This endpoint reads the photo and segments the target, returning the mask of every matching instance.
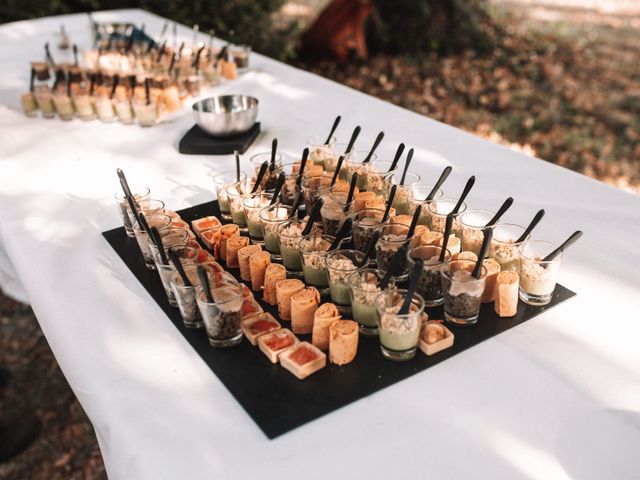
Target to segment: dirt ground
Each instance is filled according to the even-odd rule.
[[[480,60],[469,53],[447,58],[427,57],[418,62],[398,57],[375,57],[365,65],[353,65],[343,70],[329,63],[302,64],[306,68],[387,100],[519,150],[585,173],[636,193],[640,193],[640,70],[636,64],[640,54],[640,2],[625,0],[494,0],[495,15],[504,22],[506,34],[495,55]],[[12,377],[8,388],[0,394],[0,412],[6,412],[12,403],[30,404],[44,425],[39,438],[29,449],[11,461],[0,465],[0,478],[4,480],[43,479],[104,479],[106,475],[92,427],[61,372],[30,308],[0,295],[0,365],[11,370]]]

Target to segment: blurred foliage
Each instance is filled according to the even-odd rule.
[[[470,47],[479,52],[489,52],[493,48],[496,26],[489,16],[486,1],[482,0],[372,0],[375,6],[373,18],[369,24],[368,39],[372,51],[389,53],[418,54],[428,52],[453,53]]]
[[[272,15],[284,4],[285,0],[191,0],[187,1],[145,0],[137,2],[126,0],[32,0],[26,2],[19,0],[0,0],[0,23],[45,16],[100,10],[126,8],[141,8],[186,25],[198,24],[201,32],[206,32],[213,28],[222,37],[241,43],[251,44],[253,49],[279,59],[292,58],[295,52],[295,39],[297,32],[295,26],[277,30],[273,28]],[[228,37],[233,30],[233,38]]]

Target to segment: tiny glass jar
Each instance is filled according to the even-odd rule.
[[[348,279],[351,274],[366,267],[363,263],[365,259],[365,254],[357,250],[345,249],[330,251],[326,258],[326,263],[328,275],[331,301],[337,306],[341,313],[351,313],[351,299],[349,289]]]
[[[35,96],[33,92],[29,91],[22,94],[20,98],[20,101],[23,112],[27,117],[37,117],[38,107],[37,102]]]
[[[328,174],[323,174],[303,178],[301,184],[304,202],[308,213],[312,211],[318,199],[320,198],[328,192],[331,186],[332,175]]]
[[[280,253],[282,259],[282,263],[287,270],[287,276],[301,279],[303,267],[301,254],[299,246],[302,238],[302,233],[306,225],[306,220],[291,219],[284,222],[277,227]],[[311,227],[311,233],[315,233],[316,229],[315,225]]]
[[[431,230],[440,233],[444,233],[446,223],[447,215],[452,212],[458,201],[457,199],[449,198],[440,198],[429,203],[429,225]],[[461,239],[461,227],[459,217],[466,209],[466,204],[463,202],[458,212],[454,217],[451,233]]]
[[[485,286],[486,268],[482,265],[479,278],[472,277],[472,273],[477,261],[467,260],[453,260],[445,264],[441,270],[441,277],[444,302],[444,317],[449,322],[461,326],[473,325],[477,322],[481,305],[481,301]]]
[[[155,265],[150,248],[149,247],[150,240],[148,235],[137,221],[133,225],[134,234],[142,254],[147,269],[151,270],[155,270]],[[171,220],[169,216],[159,213],[146,217],[146,220],[150,228],[155,226],[160,231],[169,227]]]
[[[238,345],[243,339],[242,323],[243,289],[238,283],[226,282],[215,286],[211,285],[210,291],[213,302],[207,300],[203,286],[199,287],[196,297],[197,304],[205,327],[210,345],[219,348],[226,348]]]
[[[412,189],[413,190],[412,199],[409,204],[409,215],[413,216],[418,206],[421,206],[421,210],[417,225],[429,225],[429,204],[443,196],[443,192],[442,189],[438,189],[432,200],[427,201],[425,200],[433,188],[433,186],[414,185]]]
[[[389,179],[388,174],[397,172],[397,170],[390,170],[392,166],[393,162],[388,160],[383,160],[379,159],[374,161],[370,161],[361,172],[364,177],[365,190],[373,192],[377,195],[385,198],[390,189]]]
[[[409,228],[405,225],[397,223],[387,223],[380,228],[381,233],[376,245],[376,259],[378,268],[388,271],[397,252],[402,248],[404,244],[411,241],[412,237],[408,238]],[[398,281],[405,281],[408,277],[408,268],[406,256],[405,255],[394,274]]]
[[[85,94],[78,94],[73,97],[74,106],[77,113],[78,118],[85,121],[93,120],[97,118],[97,116],[94,108],[93,99],[89,95]]]
[[[314,163],[314,164],[323,166],[324,170],[330,172],[334,172],[337,164],[338,156],[333,147],[336,141],[335,135],[330,138],[328,143],[325,143],[326,138],[318,136],[312,136],[307,139],[306,143],[309,150],[309,155],[308,160]]]
[[[110,123],[116,121],[117,117],[115,113],[112,100],[108,96],[104,95],[94,96],[94,104],[95,110],[97,115],[100,120],[106,123]]]
[[[227,220],[232,220],[227,194],[226,190],[228,186],[238,182],[237,170],[230,170],[222,172],[213,175],[213,180],[216,194],[222,219]],[[246,179],[246,175],[241,171],[239,180],[242,181]]]
[[[540,306],[547,305],[551,300],[556,284],[563,256],[562,252],[552,260],[544,262],[543,258],[559,246],[555,244],[547,241],[530,240],[523,243],[520,247],[520,274],[519,295],[521,300],[529,305]]]
[[[149,127],[155,125],[157,121],[157,107],[156,102],[151,99],[149,100],[138,101],[134,99],[133,106],[137,121],[140,126],[145,127]]]
[[[380,293],[375,301],[377,316],[381,351],[385,358],[394,361],[408,361],[416,355],[425,303],[420,294],[414,294],[407,314],[399,313],[408,291],[404,289],[391,289]]]
[[[250,238],[253,244],[264,244],[262,223],[260,217],[261,210],[269,206],[273,194],[261,192],[252,194],[244,198],[243,205],[248,230]]]
[[[260,218],[265,246],[266,250],[271,254],[271,259],[278,262],[282,260],[280,249],[280,243],[278,233],[278,227],[284,223],[290,218],[292,211],[292,207],[279,203],[263,208],[260,212]]]
[[[382,219],[384,216],[384,211],[379,209],[365,208],[351,214],[352,222],[352,236],[354,247],[357,250],[364,252],[376,231],[380,230],[382,226]]]
[[[351,273],[348,279],[351,307],[352,319],[358,323],[360,334],[367,336],[378,336],[378,318],[376,310],[375,301],[378,296],[382,291],[379,284],[386,273],[382,270],[370,268],[364,268]],[[392,276],[387,288],[393,288],[395,284],[395,277]]]
[[[134,238],[134,233],[131,218],[129,215],[129,208],[127,200],[126,200],[123,192],[119,192],[115,194],[115,198],[118,205],[121,217],[127,236]],[[133,193],[134,200],[136,203],[147,199],[150,197],[150,190],[146,187],[142,187],[134,191],[137,193]]]
[[[352,211],[353,201],[348,202],[348,192],[338,192],[334,193],[330,192],[323,196],[323,204],[320,212],[324,233],[329,235],[336,236],[342,226]]]
[[[253,182],[247,178],[238,182],[232,183],[226,187],[226,192],[231,218],[233,223],[239,226],[241,231],[247,232],[247,224],[244,209],[244,200],[251,192],[253,186]]]
[[[302,238],[299,243],[299,249],[302,261],[302,266],[304,281],[309,285],[316,287],[322,295],[329,293],[329,280],[326,259],[330,247],[334,241],[335,237],[318,233],[313,233]]]
[[[69,120],[73,119],[75,115],[75,111],[73,105],[72,98],[65,93],[58,93],[53,96],[53,101],[57,112],[60,119],[65,120]]]
[[[497,261],[500,265],[502,271],[514,271],[518,272],[520,269],[520,247],[524,242],[517,242],[525,231],[525,227],[514,224],[505,224],[499,223],[493,229],[493,234],[489,249],[489,257]],[[530,234],[525,240],[530,239]]]
[[[494,217],[495,213],[488,210],[474,209],[470,209],[461,214],[459,218],[461,230],[461,245],[462,251],[470,251],[477,255],[479,254],[484,238],[484,230],[487,223]]]
[[[369,155],[369,151],[356,151],[352,150],[351,152],[345,155],[341,169],[340,176],[350,183],[354,173],[358,173],[358,180],[356,185],[360,191],[366,190],[366,180],[365,173],[370,163],[375,161],[377,157],[375,152],[367,163],[362,163],[365,158]]]
[[[442,251],[441,247],[430,245],[413,247],[407,254],[410,272],[414,267],[416,260],[421,259],[423,262],[423,268],[418,277],[416,290],[423,298],[427,307],[432,307],[442,305],[444,301],[440,271],[444,264],[449,261],[451,256],[449,250],[446,250],[444,261],[440,262],[440,256]]]
[[[274,165],[271,164],[271,152],[263,152],[252,155],[250,158],[250,163],[256,179],[262,165],[265,161],[268,163],[268,167],[261,181],[261,189],[268,191],[274,189],[279,175],[282,171],[283,159],[283,154],[276,152]]]
[[[137,202],[136,201],[137,213],[132,212],[127,202],[126,207],[130,222],[133,224],[137,221],[137,215],[139,212],[143,213],[147,216],[158,213],[164,213],[165,208],[165,204],[160,200],[146,198]]]
[[[197,265],[188,265],[184,267],[185,273],[191,284],[190,286],[185,285],[182,278],[178,272],[174,271],[170,277],[170,284],[185,327],[191,329],[197,329],[204,328],[204,324],[196,301],[196,293],[201,284],[198,274]],[[208,269],[207,274],[210,284],[213,280],[214,272]]]
[[[385,178],[389,189],[386,193],[385,197],[389,197],[392,186],[396,184],[396,192],[394,197],[392,206],[395,210],[397,215],[403,215],[410,214],[411,210],[411,205],[413,201],[414,187],[418,185],[420,181],[420,175],[412,172],[407,172],[405,176],[404,183],[401,185],[403,173],[401,170],[396,170],[388,174]]]
[[[230,52],[232,56],[237,68],[240,72],[248,70],[249,66],[249,61],[252,49],[250,45],[241,44],[239,45],[232,45],[230,48]]]

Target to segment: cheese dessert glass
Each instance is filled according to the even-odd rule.
[[[139,224],[137,221],[133,225],[134,234],[140,248],[147,269],[152,270],[156,269],[154,261],[149,245],[150,240],[146,232]],[[150,228],[155,227],[160,231],[169,227],[171,220],[170,216],[158,213],[145,217]]]
[[[260,214],[261,210],[269,206],[271,201],[272,195],[267,193],[256,193],[244,198],[243,205],[245,216],[247,222],[248,230],[252,243],[257,244],[264,244],[262,223],[260,219]]]
[[[120,192],[115,194],[115,198],[118,205],[123,224],[128,237],[135,237],[132,225],[131,218],[129,215],[129,208],[128,203],[122,192]],[[150,195],[150,190],[146,187],[142,187],[134,191],[137,193],[133,193],[134,201],[139,202],[148,199]]]
[[[77,113],[78,118],[85,121],[93,120],[97,118],[93,103],[93,99],[89,95],[85,94],[79,94],[73,96],[73,101],[75,109]]]
[[[352,222],[352,236],[354,247],[357,250],[364,252],[368,245],[375,231],[379,230],[382,226],[381,221],[384,215],[384,211],[379,209],[368,209],[364,209],[351,214]]]
[[[21,95],[20,100],[21,106],[24,114],[29,117],[36,117],[37,115],[38,107],[35,96],[32,92],[26,92]]]
[[[301,184],[303,198],[307,212],[311,212],[317,200],[328,192],[331,186],[332,174],[323,174],[321,175],[316,175],[308,177],[303,177]]]
[[[94,104],[95,110],[99,119],[104,122],[109,123],[113,122],[117,120],[114,110],[112,100],[108,96],[104,95],[94,96]]]
[[[309,155],[308,160],[317,165],[322,165],[325,170],[331,172],[335,171],[338,157],[333,147],[336,141],[336,137],[333,135],[325,145],[326,138],[318,136],[312,136],[307,139],[306,144],[309,149]]]
[[[360,191],[366,190],[366,182],[365,173],[371,162],[375,162],[378,156],[374,153],[368,163],[363,164],[362,161],[368,156],[369,152],[360,150],[352,151],[345,155],[341,169],[340,177],[345,179],[349,183],[354,173],[358,173],[358,180],[356,185]]]
[[[169,225],[169,227],[159,231],[165,252],[168,255],[169,248],[181,246],[193,246],[189,244],[191,239],[190,232],[184,230],[179,228],[175,228]],[[149,248],[152,256],[157,265],[160,259],[158,247],[153,242],[149,242]]]
[[[264,190],[274,190],[278,177],[282,170],[283,160],[283,154],[276,152],[275,159],[275,168],[271,169],[271,152],[260,152],[262,153],[255,154],[250,157],[250,163],[255,176],[257,176],[262,164],[266,161],[268,162],[269,166],[261,182],[261,188]]]
[[[459,218],[461,229],[461,247],[462,251],[470,251],[478,255],[484,239],[484,235],[483,230],[485,226],[494,216],[495,212],[479,209],[470,209],[461,214]]]
[[[411,242],[412,237],[407,238],[410,229],[405,225],[397,223],[387,223],[380,228],[381,233],[376,245],[376,259],[378,268],[388,271],[397,252],[406,242]],[[406,258],[404,258],[394,275],[398,281],[405,281],[408,277],[408,267]]]
[[[231,54],[238,70],[239,71],[244,71],[248,70],[249,66],[249,60],[251,52],[251,45],[240,44],[242,45],[235,45],[231,46],[230,51]]]
[[[135,203],[139,212],[143,212],[146,216],[157,213],[164,213],[165,208],[165,204],[161,200],[145,198]],[[129,207],[128,203],[125,202],[125,205],[131,224],[134,224],[137,220],[136,216]]]
[[[355,321],[359,324],[359,329],[360,333],[366,336],[378,336],[378,318],[375,304],[375,300],[382,291],[378,285],[380,281],[384,276],[385,272],[378,269],[368,268],[363,268],[350,274],[348,281],[350,296],[352,316]],[[393,276],[387,288],[392,288],[395,284],[395,279]]]
[[[156,248],[154,255],[155,268],[158,272],[160,279],[168,299],[170,305],[177,307],[178,305],[174,292],[171,286],[171,277],[176,271],[174,265],[170,261],[166,264],[163,263]],[[165,245],[165,249],[172,248],[177,254],[183,267],[196,264],[197,262],[198,253],[196,248],[187,246],[182,244],[176,244],[172,245]]]
[[[329,287],[331,300],[343,314],[352,312],[351,303],[351,299],[348,279],[352,273],[365,268],[366,266],[360,266],[365,259],[364,253],[356,250],[346,249],[331,251],[326,258],[326,262],[329,281]]]
[[[43,117],[44,118],[54,118],[56,114],[55,108],[53,100],[53,96],[51,90],[47,87],[37,87],[34,92],[35,99]]]
[[[343,191],[340,192],[328,193],[322,197],[324,201],[320,211],[324,233],[326,234],[335,236],[338,232],[350,214],[353,206],[353,200],[347,204],[348,197],[348,193]]]
[[[226,189],[229,185],[236,183],[238,179],[236,170],[230,170],[228,171],[224,171],[213,175],[213,180],[222,219],[227,220],[232,220]],[[241,172],[240,175],[240,181],[246,180],[246,175]]]
[[[530,240],[525,242],[519,247],[520,255],[520,278],[519,295],[521,300],[530,305],[538,306],[547,305],[551,300],[557,281],[559,271],[563,256],[562,252],[551,261],[542,261],[543,258],[559,246],[555,244],[547,241]]]
[[[300,168],[300,162],[289,162],[291,163],[286,163],[281,167],[281,171],[285,173],[285,181],[282,187],[280,198],[280,202],[286,205],[292,206],[294,203],[300,189],[300,188],[297,184],[297,179]]]
[[[458,199],[448,198],[438,198],[430,203],[429,204],[429,225],[431,230],[440,233],[444,233],[447,215],[452,212],[453,209],[457,203]],[[463,202],[458,212],[454,217],[451,233],[461,239],[461,226],[459,216],[466,211],[466,204]]]
[[[226,195],[228,200],[230,213],[233,223],[239,226],[242,232],[247,232],[247,224],[244,209],[244,200],[251,192],[253,185],[252,179],[245,179],[238,182],[232,183],[226,187]]]
[[[130,101],[127,99],[123,100],[116,100],[114,103],[115,110],[118,118],[121,123],[126,124],[132,124],[134,121],[134,117],[132,107]]]
[[[328,250],[336,237],[319,233],[313,233],[302,238],[299,243],[299,248],[301,256],[304,281],[308,285],[315,286],[322,295],[329,293],[329,282],[326,258],[328,254]]]
[[[157,121],[157,107],[156,102],[152,99],[148,102],[145,100],[139,100],[134,98],[133,105],[134,112],[139,125],[143,127],[149,127],[155,125]]]
[[[196,299],[199,310],[205,326],[210,345],[220,348],[232,347],[239,344],[242,340],[243,334],[241,322],[242,318],[243,292],[242,286],[236,283],[228,282],[212,287],[210,291],[213,299],[213,304],[207,301],[203,287],[199,287]]]
[[[471,274],[477,262],[469,260],[455,260],[446,263],[441,270],[441,277],[444,300],[444,314],[447,321],[460,326],[473,325],[478,321],[482,295],[485,287],[486,268],[482,265],[480,278],[476,279]]]
[[[292,210],[292,207],[280,203],[276,203],[261,210],[259,215],[261,223],[264,242],[266,250],[270,253],[272,261],[281,261],[280,242],[278,236],[278,227],[288,220]]]
[[[525,231],[525,227],[514,224],[497,224],[493,229],[493,234],[489,249],[489,257],[497,261],[500,265],[502,271],[514,271],[518,272],[520,268],[520,252],[519,248],[524,242],[515,243]],[[529,235],[525,240],[531,239]]]
[[[414,357],[417,349],[425,304],[420,294],[414,293],[408,314],[398,314],[408,290],[395,288],[380,293],[376,299],[375,304],[377,313],[380,343],[382,353],[385,358],[394,361],[407,361]]]
[[[442,305],[444,301],[440,271],[445,263],[449,260],[451,256],[448,249],[445,253],[445,260],[441,263],[440,256],[442,251],[441,247],[430,245],[420,246],[410,249],[407,255],[410,271],[414,267],[415,261],[419,259],[423,260],[423,268],[417,280],[417,286],[416,290],[423,298],[427,307],[432,307]]]
[[[75,112],[71,98],[65,93],[58,93],[53,96],[53,100],[57,113],[61,120],[70,120],[74,118]]]
[[[417,225],[429,225],[430,216],[429,215],[429,204],[443,196],[443,192],[442,189],[438,189],[431,201],[425,201],[426,198],[430,193],[434,186],[422,185],[414,185],[412,189],[413,190],[412,199],[409,203],[409,215],[413,215],[419,204],[421,206],[421,210]]]
[[[396,191],[392,206],[396,211],[396,215],[401,215],[410,214],[411,210],[411,205],[413,201],[414,187],[418,185],[421,178],[418,174],[411,172],[407,172],[405,178],[403,185],[399,185],[403,174],[401,170],[397,170],[388,174],[385,178],[388,189],[385,193],[385,197],[388,199],[392,185],[396,185]]]
[[[306,225],[306,220],[291,219],[284,222],[277,227],[279,246],[283,264],[287,270],[287,277],[302,278],[302,259],[299,245],[302,238],[302,233]],[[316,229],[315,225],[311,228],[311,233],[315,233]]]
[[[369,162],[361,170],[361,174],[364,178],[364,190],[373,192],[384,198],[390,187],[387,180],[385,178],[390,172],[393,161],[377,159]]]
[[[201,284],[197,271],[197,265],[184,266],[184,271],[192,286],[186,286],[183,281],[179,273],[175,271],[171,274],[170,283],[177,305],[186,328],[195,329],[204,328],[204,324],[196,301],[196,293]],[[208,270],[207,275],[211,284],[213,277],[213,272]]]

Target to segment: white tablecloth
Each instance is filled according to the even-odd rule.
[[[380,130],[387,132],[378,155],[391,156],[400,140],[417,149],[412,168],[431,184],[446,164],[455,165],[444,191],[456,197],[470,174],[478,178],[467,203],[476,208],[497,208],[508,194],[516,199],[505,220],[525,224],[540,207],[548,211],[535,236],[559,242],[576,229],[584,229],[585,237],[568,252],[560,280],[579,295],[530,321],[415,376],[277,438],[270,442],[182,337],[99,234],[119,224],[113,194],[120,190],[114,169],[122,167],[133,185],[145,184],[174,210],[213,199],[210,172],[228,169],[230,157],[181,156],[176,149],[178,138],[193,124],[188,111],[176,122],[149,129],[96,122],[26,119],[18,110],[18,96],[28,85],[28,61],[41,58],[44,41],[55,43],[54,34],[63,22],[73,42],[89,47],[88,22],[83,14],[2,25],[0,33],[0,286],[15,296],[28,298],[59,364],[94,425],[111,479],[209,478],[383,478],[398,474],[411,478],[640,478],[640,351],[639,278],[640,199],[567,170],[522,155],[324,79],[259,56],[252,56],[253,71],[218,88],[217,92],[251,93],[260,99],[263,134],[246,155],[267,149],[275,135],[286,154],[299,155],[308,135],[325,134],[336,114],[344,115],[338,135],[345,142],[356,124],[364,126],[357,146],[366,150]],[[97,20],[128,20],[145,24],[148,32],[158,35],[165,20],[139,10],[96,13]],[[189,42],[190,31],[181,27],[179,34]]]

